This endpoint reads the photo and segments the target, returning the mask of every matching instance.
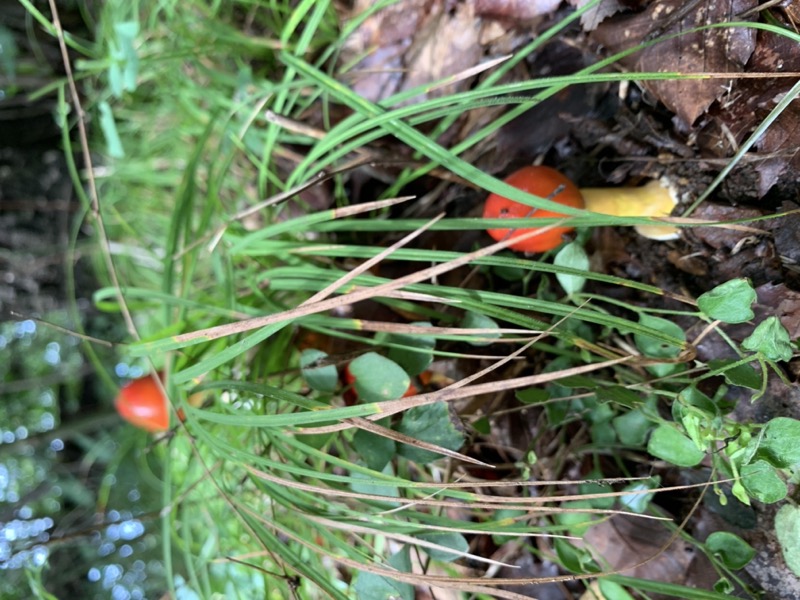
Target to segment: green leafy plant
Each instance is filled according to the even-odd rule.
[[[79,74],[96,86],[87,110],[99,115],[107,153],[98,196],[84,206],[109,232],[98,234],[97,270],[107,283],[95,296],[97,308],[124,316],[131,338],[124,351],[136,360],[156,358],[166,364],[171,401],[187,418],[157,451],[165,476],[151,479],[162,491],[161,525],[165,586],[171,594],[221,595],[247,573],[277,597],[412,598],[415,584],[448,587],[477,595],[502,594],[501,581],[477,576],[457,580],[414,570],[411,558],[445,570],[468,552],[468,536],[525,540],[534,535],[577,535],[615,509],[652,517],[659,480],[602,481],[601,455],[619,449],[689,468],[706,463],[742,503],[781,500],[795,456],[796,421],[776,419],[762,426],[734,422],[723,390],[709,398],[697,384],[713,376],[763,395],[768,371],[778,372],[796,350],[777,317],[766,317],[740,345],[727,338],[721,323],[748,323],[756,294],[747,280],[732,280],[673,311],[656,307],[665,292],[654,286],[593,271],[581,243],[565,245],[553,262],[503,254],[507,241],[463,252],[413,243],[422,232],[479,231],[500,223],[468,218],[417,218],[402,212],[401,191],[439,167],[482,189],[545,208],[553,204],[510,187],[471,164],[467,154],[522,112],[573,85],[681,77],[675,73],[605,73],[617,55],[571,75],[504,84],[504,76],[591,7],[591,3],[538,36],[466,91],[414,101],[448,78],[370,102],[345,84],[347,69],[334,60],[358,24],[391,2],[376,3],[339,31],[333,2],[305,1],[261,7],[242,2],[141,5],[141,20],[113,1],[104,10],[105,51],[87,52]],[[498,470],[468,453],[493,435],[493,418],[468,403],[508,391],[529,411],[541,410],[561,461],[585,458],[594,464],[591,481],[550,484],[548,494],[531,493],[533,471],[545,460],[531,446],[510,457],[515,497],[491,490],[499,482],[471,475],[470,468]],[[352,204],[347,187],[352,155],[387,137],[409,149],[413,158],[375,200]],[[602,563],[590,550],[557,536],[547,556],[581,577],[602,573]],[[738,359],[697,365],[689,328],[677,321],[701,325],[725,338]],[[447,148],[438,140],[463,113],[508,101],[508,112]],[[726,594],[613,576],[604,593],[625,599],[626,588],[699,598],[723,598]],[[748,548],[726,537],[705,544],[724,577],[748,559]],[[437,361],[471,365],[440,385],[409,387]],[[650,220],[561,210],[579,227],[639,224]],[[465,286],[475,272],[506,275],[501,281],[524,282],[525,295],[498,285]],[[300,330],[348,348],[344,357],[324,344],[298,351]],[[641,303],[593,293],[595,284],[633,291]],[[519,359],[529,359],[536,372],[512,372]],[[349,590],[336,568],[358,573]],[[202,408],[187,402],[198,391],[210,397]],[[536,520],[545,499],[554,517]],[[67,131],[67,103],[62,94],[60,116]],[[363,304],[372,307],[365,318],[350,309]],[[31,15],[54,28],[29,2]],[[214,52],[197,53],[212,41]]]

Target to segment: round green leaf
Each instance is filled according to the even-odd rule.
[[[472,428],[478,433],[482,435],[489,435],[491,431],[491,422],[488,418],[484,416],[471,423]]]
[[[671,344],[661,339],[646,334],[638,333],[634,333],[634,340],[637,347],[646,356],[653,358],[672,358],[677,357],[681,350],[681,346]],[[685,334],[681,327],[671,321],[658,317],[651,316],[646,314],[640,314],[639,319],[640,324],[647,327],[679,340],[685,341]]]
[[[611,423],[607,421],[605,422],[593,423],[590,428],[590,434],[593,443],[602,446],[609,446],[614,444],[617,440],[616,432]]]
[[[634,600],[634,597],[629,593],[619,584],[610,580],[601,577],[597,581],[604,600]]]
[[[652,424],[640,409],[636,409],[627,412],[613,419],[612,424],[621,443],[627,446],[640,447],[644,445],[647,434]]]
[[[629,510],[641,514],[643,514],[648,507],[655,493],[643,493],[649,490],[655,490],[660,484],[660,477],[655,477],[648,481],[630,484],[621,491],[632,492],[642,492],[640,493],[633,493],[629,495],[624,495],[620,497],[620,503]]]
[[[436,339],[432,336],[417,334],[391,334],[385,337],[386,342],[397,345],[388,349],[387,356],[401,366],[409,376],[414,376],[420,374],[433,362],[433,355],[432,351],[436,345]],[[411,325],[431,327],[431,322],[416,322]]]
[[[566,527],[569,535],[578,537],[582,537],[591,526],[595,523],[596,515],[591,512],[593,505],[589,500],[564,501],[561,506],[565,509],[570,509],[570,512],[558,512],[554,515],[554,519],[558,524]],[[584,511],[579,509],[588,509]]]
[[[705,456],[705,452],[701,450],[686,436],[673,427],[666,425],[660,425],[652,432],[647,449],[650,454],[678,466],[689,467],[695,466],[700,463]]]
[[[761,375],[754,367],[748,364],[739,364],[733,367],[726,366],[737,362],[732,359],[717,359],[708,362],[709,367],[713,370],[722,369],[722,375],[725,379],[726,383],[752,389],[759,389],[761,385]]]
[[[740,569],[749,563],[755,555],[755,551],[750,545],[737,535],[727,532],[719,531],[710,534],[705,543],[709,551],[719,556],[725,566],[731,569]]]
[[[355,586],[355,597],[359,600],[414,600],[415,592],[413,585],[369,572],[361,572],[358,576]],[[411,561],[408,547],[403,547],[399,552],[391,556],[387,562],[392,567],[401,572],[407,573],[411,572]]]
[[[359,429],[355,434],[352,441],[354,449],[370,469],[377,471],[382,471],[393,457],[396,452],[396,443],[390,439],[362,429]],[[388,427],[388,419],[381,420],[380,424]]]
[[[777,417],[768,422],[761,436],[753,438],[758,445],[756,456],[779,468],[789,468],[800,463],[800,425],[800,421],[786,417]]]
[[[774,467],[764,460],[759,460],[741,468],[741,480],[748,494],[757,500],[767,504],[774,503],[779,501],[786,497],[787,493],[787,486],[777,473]]]
[[[425,541],[449,548],[461,553],[466,553],[469,549],[469,545],[464,536],[456,532],[444,532],[440,533],[429,533],[417,534],[417,538]],[[441,549],[426,547],[421,548],[433,559],[445,562],[451,562],[462,557],[461,554],[454,553]]]
[[[756,301],[756,293],[748,279],[741,278],[728,281],[701,295],[697,301],[699,309],[709,318],[727,323],[742,323],[750,320],[755,316],[750,306]]]
[[[562,538],[556,538],[554,541],[554,546],[561,565],[568,570],[577,573],[595,573],[601,571],[588,549],[583,548],[579,548]]]
[[[680,391],[678,398],[683,403],[688,406],[693,406],[700,409],[704,412],[713,415],[715,415],[719,413],[718,407],[713,400],[694,386],[689,386]]]
[[[585,481],[579,485],[579,493],[583,495],[597,495],[606,494],[614,491],[610,485],[591,480],[595,478],[599,479],[604,476],[599,470],[594,470],[586,474],[586,478],[591,481]],[[617,499],[613,496],[607,496],[603,497],[588,498],[589,503],[594,507],[600,509],[611,509]]]
[[[397,431],[415,439],[440,446],[449,450],[457,450],[464,444],[464,435],[459,426],[451,417],[448,404],[444,402],[438,402],[428,405],[416,407],[406,411],[400,423],[397,427]],[[406,444],[398,444],[398,454],[418,463],[427,463],[442,456],[431,451]]]
[[[547,390],[538,388],[528,388],[523,390],[519,390],[515,392],[516,399],[525,404],[534,404],[546,401],[550,398],[550,394]]]
[[[360,402],[376,402],[399,399],[404,395],[410,385],[410,378],[402,368],[395,362],[374,352],[369,352],[351,361],[347,368],[355,380],[354,386]]]
[[[786,564],[796,576],[800,577],[800,508],[792,505],[786,504],[777,512],[775,519],[775,530]]]
[[[306,349],[301,353],[300,362],[302,376],[308,386],[317,391],[324,392],[331,392],[335,391],[339,383],[337,370],[334,365],[312,366],[316,363],[328,357],[328,354],[318,349]]]
[[[466,312],[460,326],[469,329],[498,329],[499,325],[492,319],[482,314],[471,312]],[[493,342],[480,340],[472,341],[470,339],[469,343],[474,346],[487,346]],[[500,334],[478,334],[474,337],[495,339],[500,337]]]
[[[590,271],[590,266],[589,259],[582,245],[573,242],[564,246],[557,254],[554,259],[554,265],[560,266],[582,271]],[[568,296],[570,296],[581,291],[585,285],[586,277],[580,275],[563,273],[556,273],[556,278]]]
[[[750,336],[743,341],[742,345],[745,349],[760,353],[768,360],[775,361],[787,361],[791,359],[794,349],[787,331],[776,316],[770,316],[759,324]]]
[[[529,272],[525,269],[518,267],[507,265],[497,265],[492,268],[492,272],[499,277],[510,282],[522,281]],[[511,257],[509,253],[500,253],[496,256],[506,256]]]
[[[647,357],[670,359],[677,357],[681,352],[685,338],[685,334],[679,326],[669,320],[640,313],[639,320],[640,324],[670,337],[675,338],[676,342],[671,342],[646,334],[638,332],[634,334],[634,341],[638,349]],[[665,362],[661,364],[653,364],[646,367],[648,371],[660,377],[668,375],[680,369],[680,365],[669,362]]]
[[[527,511],[511,509],[499,509],[494,512],[494,518],[493,522],[487,522],[491,527],[493,542],[499,546],[513,537],[519,537],[519,533],[511,534],[508,528],[519,527],[519,518],[528,515]],[[522,524],[524,525],[525,521],[523,519]]]

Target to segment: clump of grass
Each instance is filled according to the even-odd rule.
[[[615,452],[630,448],[688,468],[706,461],[713,485],[733,479],[733,493],[742,503],[758,496],[756,480],[782,481],[785,467],[754,441],[760,430],[726,420],[718,398],[707,398],[696,385],[712,375],[758,390],[767,371],[786,358],[785,341],[773,323],[744,348],[730,343],[741,359],[714,366],[694,364],[693,343],[675,321],[707,325],[705,336],[730,317],[715,295],[698,307],[692,299],[672,296],[679,309],[658,308],[663,289],[581,268],[575,262],[535,260],[500,254],[509,241],[466,252],[437,250],[413,241],[419,232],[483,230],[491,221],[466,218],[406,218],[392,208],[411,199],[395,197],[434,168],[445,168],[474,186],[548,209],[550,201],[527,196],[474,167],[461,156],[526,109],[572,84],[684,76],[676,73],[601,73],[617,56],[572,75],[508,85],[501,78],[513,65],[554,37],[579,13],[551,28],[490,73],[474,90],[406,105],[422,90],[409,90],[375,105],[340,83],[335,58],[358,19],[340,31],[332,3],[306,1],[297,4],[199,3],[105,4],[97,45],[75,64],[86,95],[84,111],[99,118],[107,155],[93,169],[106,236],[96,268],[108,281],[96,296],[98,307],[131,315],[131,339],[125,354],[166,370],[172,407],[183,410],[185,421],[149,455],[162,462],[164,581],[174,595],[179,574],[191,589],[206,597],[235,585],[272,597],[344,597],[385,585],[407,598],[419,584],[518,599],[497,586],[520,585],[528,579],[488,579],[481,573],[501,565],[475,552],[467,541],[494,535],[561,563],[573,579],[598,576],[605,566],[573,541],[590,524],[621,512],[663,520],[653,503],[633,501],[656,492],[658,480],[640,481]],[[466,440],[492,440],[493,415],[480,411],[463,412],[455,426],[446,405],[468,408],[463,400],[501,392],[546,416],[550,427],[563,436],[585,418],[579,446],[560,450],[563,461],[589,454],[597,467],[587,481],[530,481],[522,474],[541,473],[535,449],[523,449],[514,481],[481,481],[464,465],[495,466],[460,451]],[[348,162],[367,157],[371,141],[388,136],[417,152],[413,164],[373,203],[350,206],[347,195]],[[347,360],[335,358],[339,344],[364,356],[369,349],[398,367],[375,371],[376,385],[355,381],[362,402],[345,406],[337,373]],[[435,140],[461,113],[504,102],[510,106],[504,116],[448,149]],[[419,359],[472,366],[444,387],[401,398]],[[326,207],[289,212],[285,201],[324,182],[330,183]],[[636,224],[644,221],[561,210],[579,227]],[[632,289],[641,304],[585,292],[586,282]],[[303,122],[310,112],[328,115],[331,104],[346,106],[351,115],[321,128]],[[314,333],[320,354],[301,369],[300,331]],[[534,353],[546,367],[509,378],[510,364]],[[348,312],[355,303],[371,301],[392,317],[361,318]],[[748,314],[752,289],[735,281],[736,313]],[[478,288],[441,283],[448,273],[495,283]],[[611,456],[624,480],[605,481],[601,457]],[[672,593],[671,586],[617,578],[629,587]],[[521,296],[500,282],[513,273],[529,292]],[[725,594],[680,588],[686,598],[723,598]],[[729,564],[714,557],[721,579],[736,581]],[[480,350],[491,342],[509,350],[500,355]],[[533,549],[533,537],[542,537],[544,551]],[[389,235],[394,245],[381,245],[379,233]],[[571,281],[569,296],[555,282]],[[581,490],[584,504],[569,505]],[[203,407],[188,400],[201,392]]]

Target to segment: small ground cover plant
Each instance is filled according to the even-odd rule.
[[[477,166],[481,153],[512,119],[575,86],[689,79],[683,72],[604,72],[631,52],[627,50],[567,75],[512,82],[513,68],[541,51],[596,2],[553,22],[504,59],[476,67],[471,88],[452,91],[447,75],[372,99],[347,79],[362,56],[347,56],[349,40],[392,2],[379,2],[348,20],[339,19],[334,3],[310,1],[264,6],[233,2],[129,6],[111,1],[103,9],[96,48],[86,49],[30,4],[30,14],[85,57],[74,62],[87,86],[82,108],[97,119],[106,152],[92,171],[85,211],[99,227],[97,268],[108,284],[95,294],[95,306],[126,319],[125,359],[161,371],[172,428],[157,441],[139,434],[137,447],[162,464],[164,584],[169,594],[208,597],[239,589],[269,598],[414,598],[419,588],[452,589],[467,597],[526,598],[521,586],[557,581],[576,595],[589,590],[611,600],[652,592],[687,598],[726,598],[733,592],[756,597],[752,582],[737,574],[755,555],[752,546],[733,532],[717,531],[700,541],[685,530],[690,517],[705,502],[724,507],[783,501],[797,476],[799,421],[783,415],[758,423],[734,419],[735,400],[759,403],[774,379],[785,381],[798,347],[778,315],[754,310],[758,291],[746,277],[731,278],[695,295],[594,267],[599,227],[665,226],[652,216],[590,213],[521,191]],[[693,542],[711,565],[708,589],[619,574],[657,559],[677,539]],[[620,518],[655,523],[669,532],[664,544],[619,565],[587,539]],[[548,218],[479,215],[487,192],[551,213]],[[789,502],[776,517],[787,565],[796,570],[798,512]],[[676,491],[693,494],[694,505],[675,515],[658,498]],[[556,575],[526,575],[517,559],[524,554],[537,564],[558,564]],[[703,341],[714,338],[725,350],[709,361],[700,354]],[[556,248],[519,244],[558,231]],[[72,123],[63,87],[60,117],[66,132]],[[797,41],[783,27],[759,27]],[[577,232],[562,241],[565,219]],[[708,222],[673,220],[684,229]],[[545,251],[532,257],[513,249]]]

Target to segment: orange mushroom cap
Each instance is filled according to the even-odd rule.
[[[159,432],[166,431],[169,427],[169,411],[166,398],[163,394],[156,380],[157,375],[152,374],[133,380],[122,387],[115,401],[115,408],[121,417],[133,425],[151,432]]]
[[[555,169],[543,166],[527,166],[509,175],[504,181],[510,185],[536,196],[549,199],[560,204],[576,208],[584,208],[584,202],[581,192],[574,183]],[[547,210],[533,208],[492,193],[486,201],[483,213],[483,218],[558,218],[566,215]],[[564,234],[574,231],[574,227],[554,227],[538,235],[508,246],[513,250],[523,252],[540,253],[553,249],[562,243]],[[496,242],[509,238],[513,239],[538,228],[521,228],[519,229],[488,229],[488,233]]]

